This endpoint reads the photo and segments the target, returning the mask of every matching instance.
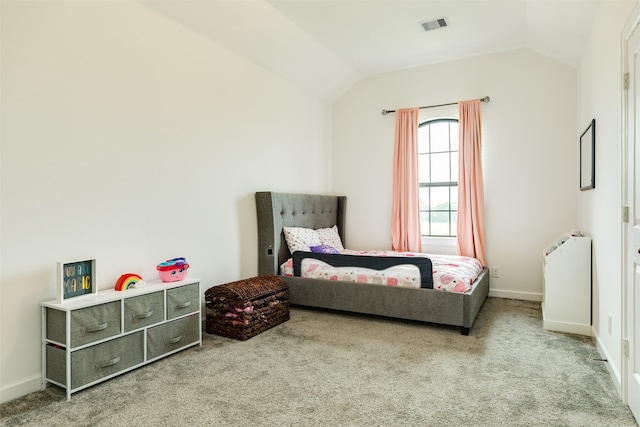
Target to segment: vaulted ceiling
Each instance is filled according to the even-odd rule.
[[[139,0],[142,4],[220,44],[297,85],[325,97],[331,97],[358,79],[368,75],[526,47],[547,55],[571,66],[576,67],[600,0]],[[448,26],[425,32],[420,23],[445,17]]]

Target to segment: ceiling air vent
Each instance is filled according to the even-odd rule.
[[[448,25],[447,18],[443,17],[442,18],[438,18],[433,20],[426,21],[419,23],[421,27],[422,27],[424,31],[429,31],[438,29],[449,26]]]

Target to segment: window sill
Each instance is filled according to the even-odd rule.
[[[446,255],[457,255],[457,239],[454,237],[432,237],[422,236],[422,250],[424,253],[428,253]]]

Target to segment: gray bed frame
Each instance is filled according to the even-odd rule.
[[[461,326],[461,334],[467,335],[489,292],[489,274],[485,267],[468,293],[453,293],[430,289],[412,289],[347,282],[283,276],[289,287],[290,304],[315,307],[457,326]],[[255,193],[258,228],[258,275],[280,274],[279,267],[291,256],[284,238],[283,227],[328,228],[337,225],[340,236],[344,243],[346,197],[321,195],[266,192]]]

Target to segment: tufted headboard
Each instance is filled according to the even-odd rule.
[[[340,237],[344,243],[344,231],[346,200],[346,196],[337,196],[285,193],[263,192],[255,192],[258,232],[258,275],[273,274],[279,274],[279,266],[291,256],[284,238],[283,226],[309,228],[314,229],[327,228],[337,225]]]

